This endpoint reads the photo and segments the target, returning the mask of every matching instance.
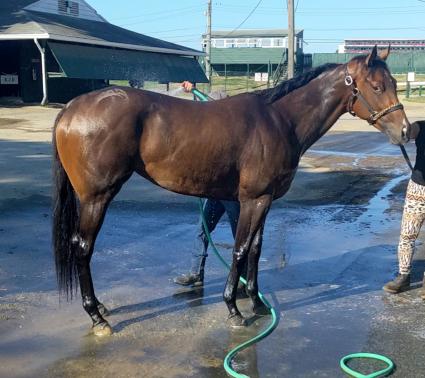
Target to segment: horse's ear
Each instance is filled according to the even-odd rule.
[[[371,65],[372,67],[373,63],[377,56],[377,45],[375,45],[371,52],[366,58],[366,65],[370,67]]]
[[[385,61],[390,53],[391,44],[389,44],[387,48],[388,49],[386,49],[382,51],[380,51],[379,55],[380,59],[381,59]]]

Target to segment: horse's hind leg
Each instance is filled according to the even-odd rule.
[[[83,306],[85,310],[91,318],[93,323],[93,331],[96,336],[105,336],[112,334],[112,329],[103,317],[107,312],[103,305],[99,302],[95,296],[90,267],[90,262],[93,252],[96,238],[102,224],[107,207],[113,196],[111,193],[106,193],[81,202],[80,205],[80,222],[77,235],[74,238],[76,245],[75,255]]]
[[[266,315],[270,313],[270,311],[266,305],[262,302],[258,295],[258,266],[261,253],[262,242],[264,226],[264,220],[263,223],[259,229],[254,237],[248,256],[247,285],[247,292],[252,301],[253,305],[253,312],[257,315]]]

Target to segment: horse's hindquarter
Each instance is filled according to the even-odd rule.
[[[58,117],[55,134],[57,148],[60,159],[69,178],[80,199],[87,196],[94,196],[110,185],[114,184],[131,175],[133,168],[133,163],[138,151],[137,121],[138,117],[138,105],[135,100],[135,90],[120,88],[109,88],[77,97],[67,105]]]
[[[143,131],[140,143],[141,168],[137,171],[143,176],[153,181],[164,188],[175,192],[193,195],[204,195],[223,198],[236,198],[239,178],[238,168],[241,151],[248,129],[243,125],[243,121],[226,101],[222,101],[211,103],[198,103],[167,98],[162,102],[153,104],[147,116],[143,122]]]

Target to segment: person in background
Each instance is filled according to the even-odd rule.
[[[392,294],[397,294],[410,288],[412,260],[415,248],[415,243],[425,218],[425,120],[416,122],[411,125],[410,137],[415,140],[416,147],[417,151],[415,164],[407,188],[401,226],[400,237],[398,247],[398,266],[399,272],[395,279],[384,285],[383,290]],[[421,294],[421,298],[425,301],[425,275]]]
[[[208,255],[207,252],[209,244],[202,221],[200,227],[197,237],[197,247],[192,251],[191,267],[190,271],[187,273],[174,278],[174,282],[177,284],[186,286],[190,285],[195,286],[202,286],[204,281],[204,275],[206,259]],[[204,204],[204,213],[209,233],[213,232],[221,217],[226,213],[232,230],[233,238],[235,238],[237,225],[239,217],[240,209],[239,201],[230,201],[207,199]],[[209,96],[214,99],[220,99],[228,96],[224,92],[212,92]],[[191,92],[194,87],[192,83],[185,81],[182,86],[186,92]]]

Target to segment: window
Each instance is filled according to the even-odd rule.
[[[61,14],[67,14],[78,17],[79,15],[79,3],[74,1],[64,0],[58,0],[58,12]]]
[[[235,40],[233,39],[226,39],[225,42],[226,47],[235,47]]]
[[[283,46],[283,39],[281,38],[278,38],[274,39],[274,46]]]
[[[271,45],[271,39],[269,38],[264,38],[260,40],[261,42],[261,46],[264,47],[270,47]]]
[[[58,0],[58,11],[61,13],[67,13],[68,5],[68,1],[64,0]]]
[[[72,1],[70,3],[70,14],[77,17],[79,16],[79,3]]]
[[[224,47],[224,40],[222,39],[216,39],[212,42],[214,42],[214,46],[219,48],[220,47]]]

